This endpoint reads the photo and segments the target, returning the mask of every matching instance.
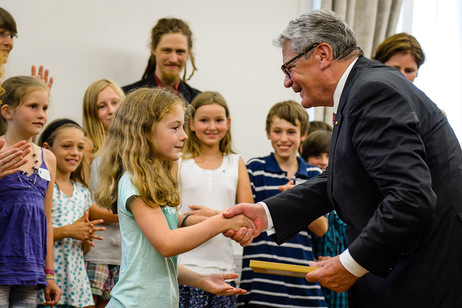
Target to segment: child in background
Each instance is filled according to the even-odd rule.
[[[98,168],[100,161],[99,150],[103,146],[107,132],[121,101],[125,97],[120,87],[114,81],[107,79],[100,79],[93,82],[86,90],[83,101],[83,123],[86,134],[85,141],[85,152],[83,165],[85,172],[85,179],[94,195],[98,181]],[[118,222],[118,217],[110,211],[101,208],[94,204],[90,209],[90,220],[99,219],[103,219],[105,223],[101,225],[107,229],[99,234],[105,238],[95,243],[95,247],[90,250],[85,256],[85,263],[92,290],[95,308],[101,308],[105,307],[111,297],[110,293],[112,289],[117,282],[120,269],[121,255],[121,245],[120,230]]]
[[[306,163],[319,167],[322,171],[326,170],[328,164],[330,147],[332,132],[325,130],[321,129],[311,132],[306,138],[303,142],[301,146],[301,156]]]
[[[180,196],[172,170],[173,162],[179,159],[179,154],[187,137],[183,130],[185,104],[176,94],[157,88],[153,89],[143,88],[129,93],[122,103],[110,128],[101,154],[100,183],[96,192],[96,200],[99,205],[109,208],[116,204],[119,217],[122,239],[122,260],[119,280],[111,293],[112,297],[107,307],[179,307],[179,294],[178,283],[200,288],[218,295],[227,295],[242,294],[244,290],[234,288],[226,283],[224,279],[235,279],[238,274],[221,274],[201,275],[190,270],[177,263],[177,255],[195,248],[216,235],[230,229],[237,230],[243,225],[253,225],[243,215],[229,221],[221,215],[216,215],[194,225],[178,229],[185,218],[181,215],[180,220],[176,209],[180,202]]]
[[[96,154],[103,144],[111,122],[121,102],[125,96],[123,91],[114,81],[107,79],[101,79],[93,82],[87,89],[84,95],[83,104],[83,127],[86,134],[85,139],[84,171],[86,183],[90,184],[90,167]]]
[[[234,153],[231,148],[230,116],[228,106],[224,98],[218,92],[204,92],[197,95],[190,105],[194,108],[186,126],[188,138],[185,143],[180,160],[177,178],[181,197],[180,214],[208,216],[213,216],[238,203],[253,203],[252,193],[249,178],[245,164],[240,155]],[[179,256],[178,262],[187,268],[201,274],[218,274],[236,271],[233,255],[233,245],[231,240],[219,234],[198,247]],[[180,285],[180,308],[195,307],[237,307],[237,296],[218,296],[190,286]],[[187,211],[193,209],[192,213]],[[234,281],[231,285],[235,286]],[[191,220],[196,217],[192,216]]]
[[[6,90],[1,96],[0,139],[4,141],[4,146],[8,148],[23,140],[30,144],[30,152],[25,155],[27,163],[22,166],[20,171],[3,177],[0,182],[0,197],[2,210],[0,214],[0,307],[36,307],[37,290],[44,288],[46,305],[56,305],[62,293],[54,280],[53,253],[53,231],[51,221],[51,207],[56,161],[53,153],[32,143],[32,139],[39,134],[47,120],[48,98],[47,84],[37,78],[25,76],[8,78],[1,86]]]
[[[328,230],[325,235],[319,237],[314,235],[312,240],[313,246],[313,251],[316,259],[322,260],[341,254],[347,247],[346,224],[340,219],[334,210],[327,215],[328,223]],[[328,164],[332,132],[321,129],[313,132],[307,136],[301,147],[302,151],[301,156],[307,163],[320,167],[324,172]],[[348,308],[348,292],[338,293],[322,287],[322,290],[329,308]]]
[[[252,241],[250,245],[244,248],[241,282],[239,286],[249,291],[247,294],[238,296],[238,305],[244,307],[327,307],[319,284],[307,282],[305,278],[290,277],[279,275],[265,274],[253,272],[249,266],[250,260],[255,260],[284,263],[308,266],[308,262],[314,260],[309,231],[321,236],[327,231],[327,220],[324,216],[309,224],[308,229],[299,233],[280,246],[275,243],[266,233],[262,233]],[[266,119],[266,132],[274,150],[269,156],[254,158],[248,161],[247,166],[255,202],[261,201],[277,194],[291,186],[302,183],[308,179],[321,173],[318,167],[307,165],[297,154],[300,144],[306,136],[308,121],[308,115],[303,107],[295,101],[285,101],[275,104],[270,110]]]
[[[52,122],[45,128],[38,143],[55,154],[57,165],[51,212],[54,238],[54,261],[56,282],[63,292],[58,305],[66,305],[66,307],[82,307],[89,306],[94,304],[83,258],[84,252],[89,250],[93,239],[103,239],[94,233],[105,228],[93,227],[103,222],[102,220],[88,221],[88,211],[91,205],[91,198],[90,193],[84,181],[82,166],[84,143],[84,133],[82,128],[74,121],[67,119],[60,119]],[[39,292],[39,302],[43,302],[43,292]]]
[[[333,131],[333,129],[332,125],[329,124],[321,121],[310,121],[308,127],[307,132],[307,136],[308,136],[313,132],[319,130],[325,130],[331,132]],[[306,138],[301,144],[299,148],[299,152],[300,156],[301,156],[303,149],[302,149],[304,142],[305,144]],[[306,159],[304,159],[305,161],[306,163]]]

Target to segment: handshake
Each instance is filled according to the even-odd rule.
[[[243,246],[248,246],[252,241],[256,237],[264,230],[268,227],[267,216],[264,207],[260,204],[241,203],[234,206],[222,213],[223,217],[229,220],[235,220],[236,224],[231,228],[223,233],[223,235],[234,240]]]

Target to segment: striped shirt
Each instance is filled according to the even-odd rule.
[[[248,246],[244,247],[241,282],[239,286],[249,292],[238,297],[238,307],[250,307],[254,306],[263,307],[327,307],[319,283],[308,283],[305,278],[290,277],[286,276],[256,273],[249,267],[250,260],[255,260],[295,264],[307,266],[309,261],[314,260],[309,232],[307,228],[279,246],[264,232],[259,236]],[[247,164],[255,203],[280,193],[278,186],[287,184],[289,180],[286,172],[281,169],[275,158],[273,152],[268,156],[249,160]],[[307,165],[301,158],[297,157],[299,168],[293,179],[296,185],[323,172],[318,167]]]

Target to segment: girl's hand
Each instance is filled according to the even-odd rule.
[[[241,295],[247,293],[247,291],[239,288],[235,288],[227,283],[225,280],[238,278],[238,275],[232,273],[230,274],[213,274],[203,277],[199,282],[200,288],[210,293],[217,295]]]
[[[8,175],[18,172],[20,167],[25,164],[28,160],[24,158],[30,151],[30,144],[25,141],[20,141],[6,150],[0,151],[0,179]],[[0,140],[0,150],[2,149],[5,143],[5,140]]]
[[[249,229],[256,230],[256,227],[253,221],[242,214],[240,214],[228,219],[225,219],[225,223],[227,223],[229,228],[228,230],[234,230],[236,233],[239,229],[244,228]]]
[[[78,219],[72,224],[68,226],[68,231],[69,237],[80,240],[89,240],[90,242],[94,239],[102,240],[103,238],[94,234],[98,231],[103,231],[106,229],[103,227],[96,227],[94,226],[105,222],[101,219],[89,221],[88,215],[89,215],[88,211],[85,211],[84,215]],[[92,243],[89,245],[94,246],[94,244]]]
[[[44,289],[44,294],[46,302],[41,304],[47,306],[52,306],[57,305],[62,294],[62,292],[56,283],[55,280],[49,279],[47,281],[47,285]]]
[[[190,211],[184,214],[196,215],[210,217],[221,213],[221,211],[216,210],[209,208],[205,206],[199,205],[190,205],[189,208],[193,211]]]

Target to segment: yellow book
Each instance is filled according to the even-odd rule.
[[[256,272],[261,273],[281,275],[296,277],[300,277],[305,278],[306,274],[310,272],[318,269],[317,267],[313,267],[296,265],[290,264],[271,262],[260,261],[254,260],[250,260],[250,267]]]

